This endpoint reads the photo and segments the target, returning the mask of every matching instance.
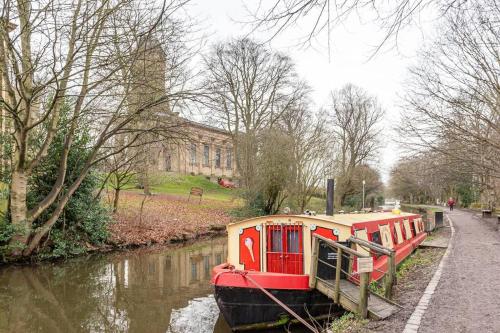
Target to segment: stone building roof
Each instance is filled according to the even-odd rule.
[[[196,127],[210,131],[219,133],[225,135],[230,135],[232,134],[228,131],[217,127],[187,119],[184,118],[184,119],[186,123],[187,124],[191,126]]]

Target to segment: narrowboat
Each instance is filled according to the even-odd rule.
[[[421,215],[396,211],[387,212],[323,215],[314,216],[306,215],[278,215],[258,217],[227,225],[228,239],[228,255],[227,262],[213,268],[211,281],[215,289],[215,298],[222,314],[233,330],[237,331],[276,326],[287,322],[286,311],[262,291],[262,287],[303,318],[320,318],[341,310],[327,297],[316,290],[309,287],[309,274],[311,264],[312,240],[314,233],[338,242],[347,242],[351,236],[376,243],[395,251],[396,263],[400,262],[406,257],[425,239],[424,224]],[[373,272],[369,275],[372,280],[379,280],[387,270],[387,257],[373,255]],[[360,248],[356,251],[364,251],[369,254],[368,250]]]

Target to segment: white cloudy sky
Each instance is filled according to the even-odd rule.
[[[305,48],[297,46],[297,40],[308,32],[301,27],[295,27],[284,32],[270,42],[273,49],[288,53],[296,64],[299,75],[308,81],[313,89],[313,98],[316,110],[327,104],[330,91],[341,87],[347,83],[353,83],[364,88],[371,94],[376,96],[386,111],[383,135],[383,147],[378,165],[384,180],[388,181],[388,172],[400,154],[394,140],[394,134],[391,130],[391,125],[398,120],[402,111],[400,97],[404,92],[404,82],[408,74],[408,68],[417,61],[416,53],[431,37],[436,23],[428,13],[426,18],[421,14],[418,24],[404,30],[398,39],[398,48],[393,47],[393,42],[373,58],[369,59],[375,46],[380,42],[383,36],[382,32],[376,24],[365,19],[363,23],[356,17],[333,29],[330,36],[331,46],[330,58],[327,46],[327,35],[319,36],[319,41],[312,47]],[[223,41],[233,37],[240,37],[248,33],[250,28],[238,22],[248,21],[248,12],[244,6],[252,7],[253,3],[257,4],[259,0],[192,0],[190,14],[198,20],[202,29],[209,34],[208,44],[219,41]],[[264,33],[257,33],[251,36],[260,40],[267,40],[269,36]]]

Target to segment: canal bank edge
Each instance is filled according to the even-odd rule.
[[[440,280],[443,268],[447,261],[450,253],[453,246],[453,242],[455,231],[452,220],[449,215],[445,215],[448,221],[451,230],[451,234],[446,251],[442,257],[440,263],[422,296],[419,302],[411,316],[408,320],[404,329],[402,333],[417,333],[420,326],[421,321],[428,307],[434,293]]]
[[[163,248],[183,246],[188,245],[197,241],[203,241],[217,238],[223,236],[227,236],[226,225],[211,225],[208,229],[201,232],[185,232],[180,235],[176,235],[170,238],[166,238],[160,242],[151,242],[139,244],[129,244],[109,242],[100,246],[87,246],[86,251],[78,255],[74,255],[69,257],[62,257],[42,259],[35,257],[22,258],[23,260],[0,262],[0,268],[12,265],[27,265],[48,262],[58,262],[87,255],[103,253],[121,252],[122,251],[151,248]]]
[[[207,240],[227,235],[226,225],[211,225],[208,229],[201,232],[183,232],[182,234],[167,238],[160,242],[151,242],[140,244],[108,243],[106,247],[98,248],[94,249],[98,252],[107,252],[117,250],[122,250],[144,248],[155,246],[167,247],[177,245],[186,245],[194,241],[200,241]]]

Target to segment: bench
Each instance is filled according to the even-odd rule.
[[[188,201],[190,201],[191,196],[199,196],[199,203],[201,203],[203,193],[203,189],[198,187],[192,187],[189,194]]]
[[[492,210],[488,209],[483,209],[482,212],[482,218],[489,217],[493,216],[492,215]]]

